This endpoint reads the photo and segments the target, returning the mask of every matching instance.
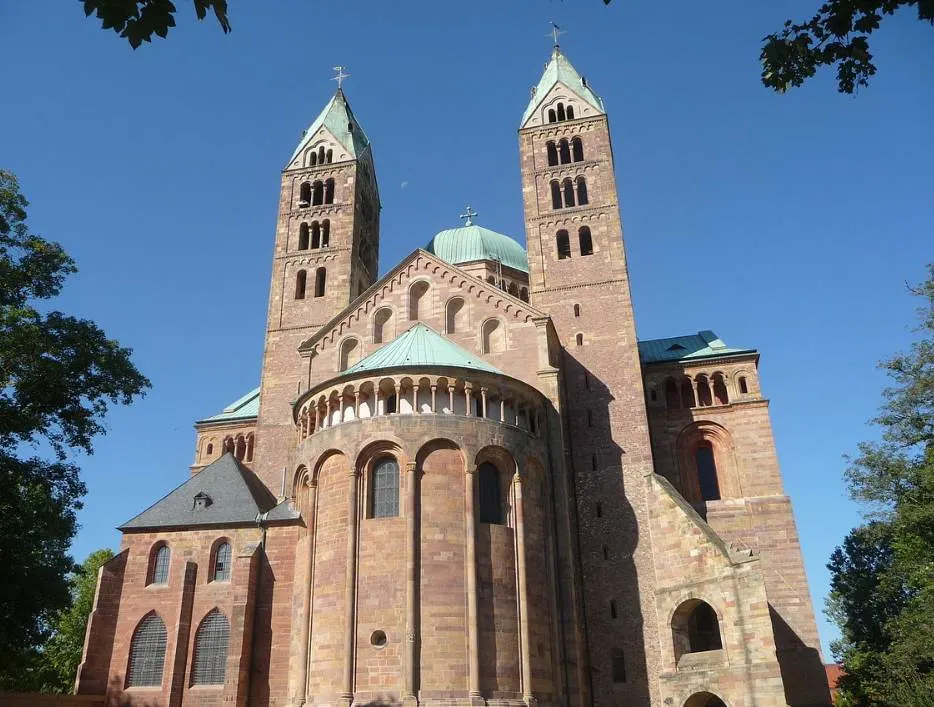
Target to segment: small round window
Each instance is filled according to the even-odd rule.
[[[386,645],[387,641],[387,637],[385,632],[381,630],[377,630],[372,633],[370,639],[371,645],[377,648],[382,648]]]

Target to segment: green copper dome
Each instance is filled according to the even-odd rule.
[[[498,260],[505,266],[528,273],[528,258],[526,250],[518,243],[510,237],[476,225],[472,224],[442,231],[435,235],[426,247],[427,251],[454,265],[481,260]]]

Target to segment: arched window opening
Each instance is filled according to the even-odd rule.
[[[325,293],[326,281],[326,268],[320,267],[316,270],[315,281],[315,290],[314,295],[316,298],[323,297]]]
[[[229,436],[224,439],[223,446],[223,453],[234,453],[234,441],[232,437]]]
[[[714,450],[710,441],[704,440],[697,445],[694,456],[697,470],[697,475],[702,499],[706,501],[711,500],[717,500],[721,498]]]
[[[517,285],[513,282],[508,284],[508,293],[514,297],[518,297],[518,289]]]
[[[206,454],[210,456],[213,452],[213,444],[209,443],[206,448]]]
[[[483,410],[483,404],[482,397],[478,396],[474,398],[474,409],[473,414],[475,417],[482,418],[484,417]]]
[[[577,199],[579,206],[587,205],[589,201],[586,182],[584,177],[577,177]]]
[[[161,687],[165,659],[167,639],[167,631],[163,621],[156,613],[150,613],[141,620],[134,632],[131,642],[126,687]]]
[[[373,342],[378,344],[385,343],[391,336],[391,330],[392,310],[385,307],[377,311],[374,316],[374,323]]]
[[[254,435],[251,433],[246,436],[247,447],[246,454],[246,462],[253,462],[254,442]]]
[[[502,525],[504,521],[504,516],[500,483],[500,476],[498,468],[490,463],[483,463],[478,467],[479,505],[479,522],[484,523]]]
[[[573,183],[570,178],[566,178],[563,183],[564,207],[575,207],[575,196]]]
[[[694,408],[696,405],[693,386],[690,378],[684,377],[681,382],[681,391],[682,407],[687,408]]]
[[[321,247],[329,247],[330,223],[329,219],[325,219],[322,223],[321,230]]]
[[[747,379],[744,377],[739,377],[739,389],[741,394],[748,394],[748,388]]]
[[[551,189],[552,207],[554,209],[558,209],[562,208],[562,197],[560,184],[557,180],[553,180],[550,184]]]
[[[519,296],[521,300],[525,302],[529,302],[529,290],[525,287],[520,288],[520,292]]]
[[[243,435],[238,435],[236,439],[236,443],[235,454],[236,458],[240,461],[244,461],[246,454],[246,441]]]
[[[567,259],[571,257],[571,252],[569,236],[568,232],[563,229],[557,232],[556,238],[556,242],[558,259]]]
[[[170,548],[164,542],[156,546],[151,552],[149,572],[149,580],[146,585],[164,585],[168,582],[171,554]]]
[[[450,334],[455,333],[459,333],[463,326],[463,320],[465,315],[464,311],[465,303],[463,299],[458,297],[449,300],[446,306],[446,333]]]
[[[558,122],[566,120],[566,116],[564,104],[559,102],[557,105],[557,118]]]
[[[701,376],[696,379],[697,387],[698,405],[701,407],[712,406],[712,399],[711,392],[708,380],[705,376]]]
[[[317,153],[313,150],[311,150],[309,154],[309,166],[317,166]]]
[[[578,233],[579,239],[580,252],[582,256],[593,255],[593,246],[591,232],[589,227],[585,226],[580,228]],[[582,201],[581,203],[586,203]]]
[[[617,608],[615,600],[610,600],[609,609],[610,607],[610,615],[611,619],[617,619]]]
[[[330,204],[334,203],[335,191],[335,182],[333,178],[326,179],[326,188],[324,202],[326,204]]]
[[[726,707],[726,705],[721,698],[714,694],[707,692],[703,692],[692,695],[684,704],[683,707]]]
[[[299,206],[304,207],[310,206],[312,193],[311,183],[305,182],[300,185],[300,191]]]
[[[705,601],[698,599],[689,599],[680,605],[673,614],[671,627],[676,660],[680,659],[684,654],[703,652],[722,649],[722,643],[717,615],[713,608]]]
[[[318,156],[318,160],[319,164],[325,164],[325,159],[326,153],[325,148],[323,145],[319,147]]]
[[[328,149],[326,153],[326,157],[325,161],[328,165],[332,163],[333,155],[333,151],[332,149]]]
[[[313,188],[313,192],[312,205],[320,205],[324,203],[324,186],[321,180],[314,182]]]
[[[574,304],[573,309],[574,317],[580,317],[581,312],[581,308],[579,304]]]
[[[372,475],[372,491],[371,518],[395,517],[399,515],[399,467],[397,461],[391,457],[383,457],[374,464]]]
[[[300,270],[296,275],[295,299],[304,299],[306,291],[307,274],[305,270]]]
[[[417,321],[420,317],[420,310],[423,300],[427,306],[426,295],[429,289],[429,282],[421,280],[414,283],[409,290],[409,321]],[[427,312],[422,312],[423,316]]]
[[[654,386],[650,388],[650,398],[653,402],[657,400],[657,391],[655,387]]]
[[[548,166],[556,166],[558,163],[558,155],[555,143],[554,141],[548,141],[546,144],[547,162]]]
[[[719,373],[713,375],[712,380],[713,394],[716,404],[723,405],[728,404],[729,400],[728,394],[723,376]]]
[[[580,137],[574,137],[571,141],[572,162],[578,162],[583,161],[584,157],[582,141]]]
[[[548,123],[553,123],[557,122],[556,113],[554,109],[549,109],[548,112]]]
[[[505,351],[505,326],[497,319],[490,319],[484,322],[482,329],[482,347],[483,353],[497,353]]]
[[[665,391],[665,396],[666,408],[670,410],[681,408],[681,398],[676,381],[672,378],[667,378],[664,385]]]
[[[490,275],[491,276],[487,276],[486,281],[487,283],[495,286],[496,282],[496,278],[494,276]]]
[[[618,684],[626,682],[626,671],[624,655],[622,651],[616,648],[611,655],[611,668],[612,682]]]
[[[345,371],[356,363],[360,358],[361,348],[356,338],[348,338],[341,343],[340,354],[340,371]]]
[[[228,542],[224,541],[216,546],[213,563],[212,581],[227,581],[230,579],[231,565],[231,547]]]
[[[566,108],[566,116],[567,120],[573,120],[575,116],[574,109],[573,105],[569,104]]]
[[[316,249],[320,248],[321,242],[321,236],[320,225],[318,221],[313,221],[311,228],[311,248]]]
[[[384,414],[393,414],[397,412],[397,395],[394,393],[386,398],[384,409]]]
[[[571,162],[571,153],[569,141],[565,138],[559,141],[559,155],[561,164],[567,164]]]
[[[309,248],[309,228],[307,223],[302,223],[299,228],[299,233],[298,250],[305,250]]]
[[[192,685],[222,685],[225,681],[226,666],[228,654],[230,626],[227,617],[215,608],[204,619],[196,632],[194,654],[192,660]]]
[[[582,346],[583,344],[583,334],[579,332],[576,336],[576,345],[578,346]]]

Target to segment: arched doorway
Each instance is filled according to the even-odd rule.
[[[713,693],[707,692],[700,692],[693,695],[684,703],[684,707],[727,707],[722,699]]]

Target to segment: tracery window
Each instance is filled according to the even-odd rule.
[[[192,661],[192,685],[221,685],[225,683],[226,664],[228,655],[230,627],[227,617],[217,609],[213,609],[203,620],[196,633],[194,655]]]
[[[394,517],[399,516],[399,468],[398,463],[393,457],[383,457],[374,464],[372,475],[372,497],[371,518]]]
[[[126,683],[127,687],[156,687],[161,686],[166,652],[167,634],[164,622],[155,612],[146,615],[138,624],[131,640],[130,652]]]
[[[148,584],[153,585],[162,585],[167,584],[170,565],[171,553],[170,548],[164,543],[160,543],[154,549],[151,555]]]
[[[228,542],[223,541],[216,546],[214,554],[212,577],[212,581],[228,581],[230,578],[231,564],[231,547]]]

